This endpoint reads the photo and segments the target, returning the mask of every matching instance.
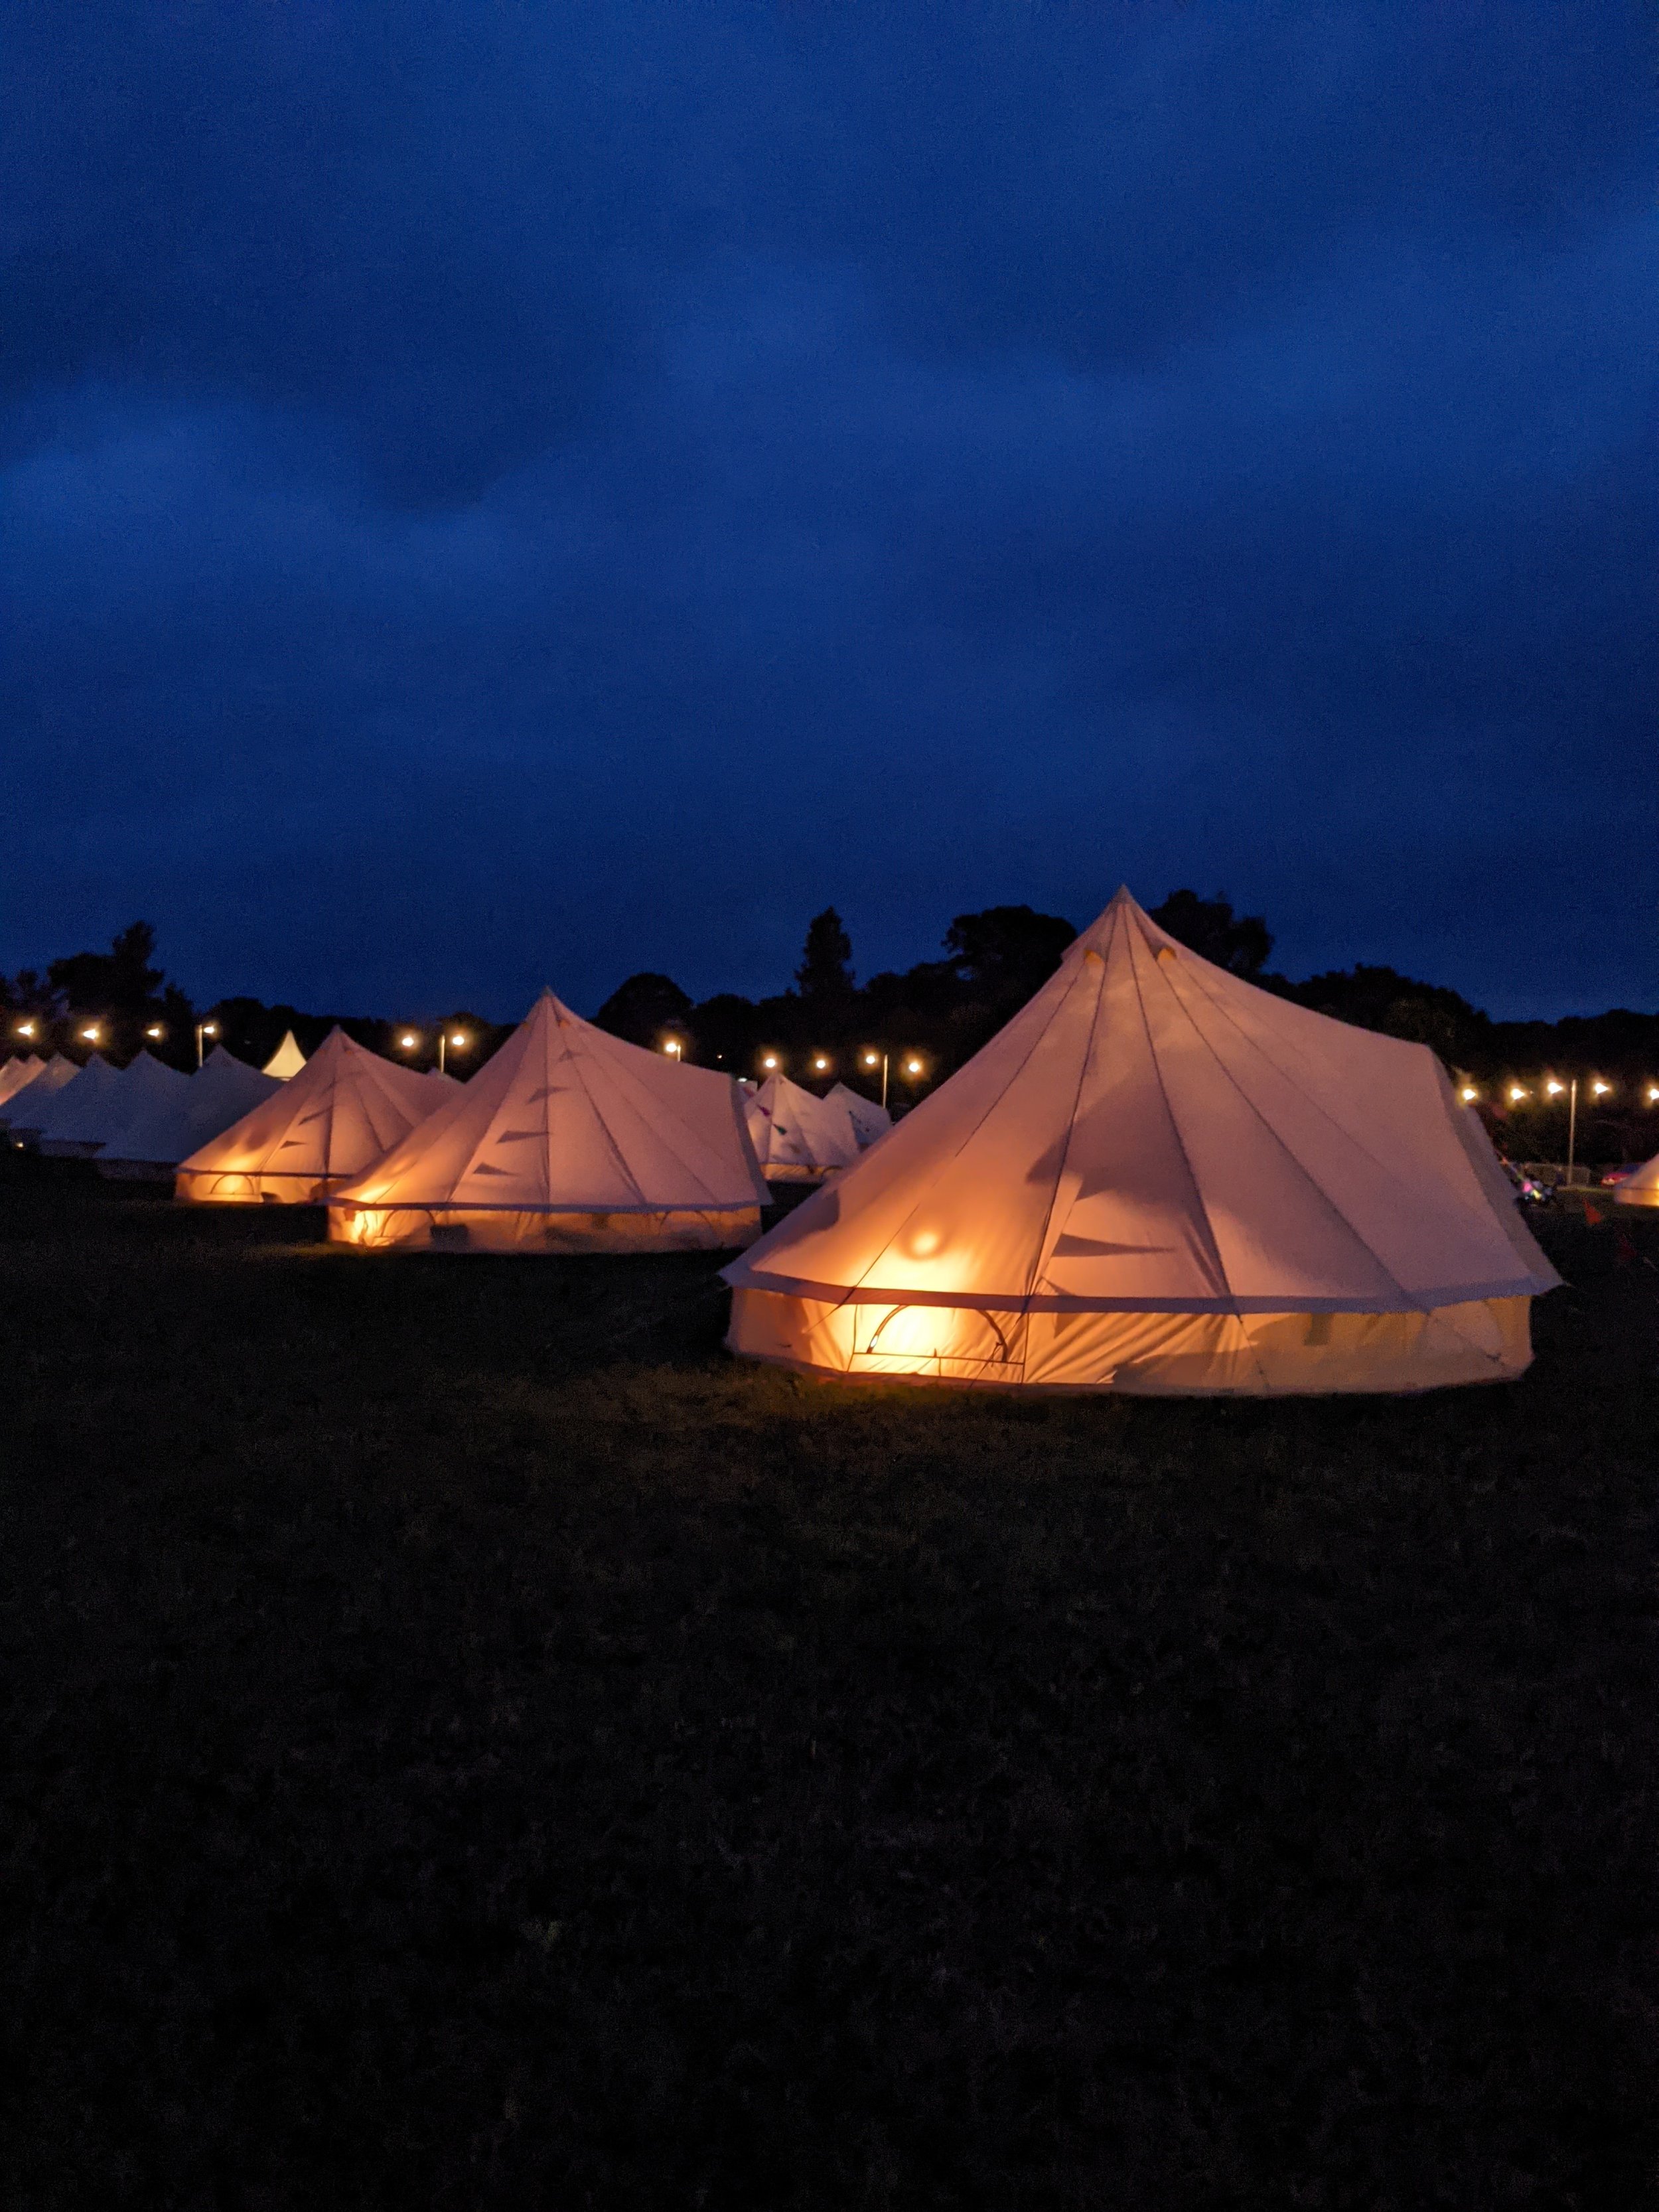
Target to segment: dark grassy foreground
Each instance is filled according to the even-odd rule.
[[[1540,1310],[1539,1365],[1519,1387],[1403,1402],[1251,1405],[1042,1402],[807,1386],[727,1363],[707,1262],[401,1261],[316,1249],[309,1216],[181,1213],[75,1176],[9,1161],[0,1185],[0,1328],[4,1344],[0,2196],[9,2207],[1511,2207],[1638,2205],[1652,2188],[1658,1678],[1653,1638],[1659,1237],[1560,1224],[1557,1255],[1577,1284]]]

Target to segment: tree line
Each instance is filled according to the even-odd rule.
[[[970,1058],[1054,972],[1077,933],[1071,921],[1020,904],[957,915],[943,934],[940,957],[858,981],[848,931],[833,906],[813,917],[790,987],[756,1000],[725,992],[696,1002],[665,974],[646,970],[626,978],[593,1017],[601,1028],[649,1049],[675,1041],[687,1060],[752,1079],[773,1059],[795,1079],[820,1088],[837,1079],[872,1091],[880,1085],[866,1057],[887,1055],[895,1103],[903,1104]],[[1482,1086],[1483,1103],[1513,1148],[1553,1157],[1562,1109],[1533,1095],[1512,1110],[1502,1094],[1512,1077],[1528,1085],[1547,1068],[1602,1074],[1616,1086],[1609,1100],[1579,1106],[1584,1158],[1638,1156],[1652,1150],[1659,1122],[1645,1103],[1645,1086],[1659,1080],[1659,1016],[1622,1010],[1553,1022],[1496,1022],[1452,989],[1365,963],[1293,981],[1269,967],[1274,940],[1263,915],[1238,914],[1223,892],[1206,897],[1186,887],[1170,893],[1152,915],[1172,937],[1222,968],[1291,1000],[1358,1026],[1429,1045],[1452,1072]],[[196,1065],[198,1024],[210,1024],[229,1052],[256,1065],[270,1056],[290,1028],[308,1054],[337,1022],[361,1044],[418,1066],[434,1062],[439,1026],[469,1041],[451,1060],[457,1073],[476,1070],[512,1030],[464,1008],[410,1030],[383,1017],[325,1014],[234,995],[200,1010],[157,963],[155,930],[141,920],[116,934],[107,952],[81,951],[0,980],[0,1006],[9,1048],[88,1053],[87,1028],[99,1030],[98,1048],[119,1060],[144,1048],[180,1068]],[[912,1057],[922,1065],[914,1081],[904,1070]]]

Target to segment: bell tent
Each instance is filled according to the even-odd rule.
[[[14,1139],[20,1142],[40,1123],[52,1099],[85,1071],[76,1063],[59,1052],[0,1103],[0,1121],[9,1127]]]
[[[330,1203],[330,1237],[359,1245],[554,1253],[731,1249],[752,1239],[768,1198],[743,1122],[738,1091],[731,1079],[633,1046],[585,1022],[546,990],[517,1030],[459,1094]]]
[[[125,1068],[111,1068],[93,1085],[91,1063],[78,1084],[66,1087],[38,1134],[38,1148],[45,1157],[90,1158],[135,1111],[159,1104],[172,1093],[187,1089],[189,1079],[146,1051],[139,1053]]]
[[[112,1102],[121,1081],[121,1071],[94,1050],[85,1063],[53,1092],[45,1091],[43,1085],[33,1085],[19,1096],[30,1101],[27,1109],[20,1111],[11,1123],[13,1137],[40,1148],[55,1136],[60,1121],[70,1127],[96,1114],[100,1106]]]
[[[32,1053],[12,1056],[0,1065],[0,1107],[43,1071],[47,1063]]]
[[[262,1103],[184,1159],[178,1170],[174,1196],[186,1202],[233,1203],[316,1202],[377,1162],[444,1101],[444,1094],[414,1071],[398,1066],[351,1041],[337,1026],[301,1070]]]
[[[747,1127],[763,1175],[772,1181],[814,1182],[856,1159],[860,1146],[848,1108],[832,1096],[822,1098],[775,1073],[757,1091],[744,1100]]]
[[[1615,1186],[1613,1195],[1617,1203],[1631,1206],[1659,1207],[1659,1154],[1656,1156]]]
[[[279,1091],[281,1083],[240,1061],[218,1046],[181,1088],[129,1116],[109,1136],[97,1157],[98,1172],[107,1178],[127,1180],[170,1181],[179,1163]]]
[[[286,1081],[300,1073],[307,1063],[291,1029],[285,1033],[278,1048],[259,1072],[279,1081]]]
[[[838,1081],[827,1094],[829,1099],[838,1101],[847,1109],[860,1150],[866,1148],[893,1125],[886,1108]]]
[[[1516,1376],[1530,1362],[1529,1299],[1559,1280],[1522,1221],[1488,1139],[1427,1048],[1353,1029],[1267,994],[1198,957],[1157,927],[1125,890],[1069,949],[1058,971],[1005,1029],[844,1176],[810,1199],[724,1272],[735,1292],[728,1344],[736,1352],[819,1374],[1171,1395],[1407,1391]]]

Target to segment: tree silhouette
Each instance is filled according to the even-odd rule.
[[[692,1005],[689,996],[666,975],[648,970],[627,978],[602,1006],[594,1018],[596,1025],[629,1042],[651,1049],[659,1043],[663,1030],[682,1024]]]
[[[943,942],[962,981],[997,1000],[1011,996],[1029,997],[1053,974],[1077,932],[1064,918],[1036,913],[1029,905],[1000,906],[954,918]]]
[[[1231,901],[1221,892],[1206,901],[1188,888],[1174,890],[1150,915],[1159,927],[1206,960],[1249,981],[1260,976],[1274,942],[1262,916],[1236,916]]]
[[[848,1000],[854,990],[851,943],[836,909],[831,906],[812,919],[806,933],[802,963],[795,972],[795,982],[802,998],[822,1005]]]

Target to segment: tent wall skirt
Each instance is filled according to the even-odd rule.
[[[759,1206],[726,1208],[602,1212],[471,1210],[466,1208],[380,1207],[332,1204],[328,1217],[330,1240],[378,1249],[391,1248],[520,1255],[633,1254],[691,1250],[726,1251],[747,1247],[761,1231]]]
[[[743,1288],[735,1290],[726,1346],[743,1355],[836,1378],[896,1379],[1147,1395],[1264,1395],[1416,1392],[1445,1386],[1513,1379],[1530,1364],[1530,1297],[1523,1296],[1472,1301],[1421,1312],[1250,1314],[1079,1310],[1026,1312],[981,1307],[841,1303]]]

